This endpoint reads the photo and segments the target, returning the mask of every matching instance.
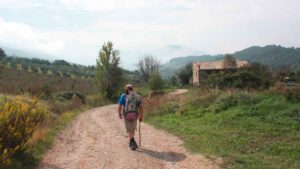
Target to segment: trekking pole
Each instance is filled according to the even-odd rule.
[[[139,122],[139,147],[141,147],[141,122]]]

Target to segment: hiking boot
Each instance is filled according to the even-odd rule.
[[[134,150],[135,150],[139,147],[138,146],[136,142],[133,137],[132,139],[132,145],[131,149]]]
[[[130,139],[129,146],[132,150],[133,144],[133,139]]]

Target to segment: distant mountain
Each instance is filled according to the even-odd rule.
[[[6,46],[1,46],[1,47],[5,52],[7,56],[12,56],[28,58],[37,58],[47,60],[53,61],[59,59],[51,55],[43,53],[44,52],[34,51],[30,51],[18,49]]]
[[[169,45],[167,46],[166,46],[154,49],[144,50],[136,50],[120,49],[121,65],[123,65],[125,69],[132,70],[136,70],[137,68],[137,63],[139,59],[147,55],[151,55],[155,57],[163,64],[167,63],[169,60],[175,57],[190,56],[196,56],[203,55],[206,53],[205,52],[198,50],[193,49],[177,45]],[[123,60],[122,58],[126,58],[128,60]]]
[[[194,56],[205,55],[206,53],[202,51],[189,48],[178,45],[169,45],[164,47],[158,48],[154,50],[149,51],[149,55],[150,54],[159,58],[162,63],[166,63],[167,62],[171,59],[175,57],[190,56]]]
[[[283,68],[285,69],[287,68],[293,70],[300,70],[300,48],[293,48],[295,47],[288,48],[280,46],[273,45],[269,45],[264,47],[254,46],[235,53],[233,54],[235,58],[251,61],[249,62],[258,62],[268,66],[273,69],[279,69]]]
[[[258,62],[268,66],[272,69],[290,69],[296,71],[300,71],[300,48],[288,48],[280,46],[273,45],[269,45],[264,47],[254,46],[234,53],[233,55],[236,59],[245,60],[252,62]],[[224,55],[217,55],[213,56],[207,55],[200,56],[192,56],[180,57],[172,59],[167,63],[162,65],[161,70],[160,68],[163,78],[167,79],[171,77],[181,68],[189,62],[202,61],[218,60],[223,59]]]
[[[223,55],[209,56],[211,55],[205,55],[201,56],[193,56],[179,57],[171,59],[168,63],[162,65],[160,69],[161,74],[164,79],[168,79],[175,75],[176,71],[177,71],[182,68],[187,64],[191,62],[202,61],[209,61],[223,59]]]

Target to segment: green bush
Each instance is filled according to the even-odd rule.
[[[154,73],[153,73],[150,78],[148,83],[149,83],[150,88],[153,90],[159,90],[163,89],[164,82],[163,81],[163,80],[158,72]]]
[[[31,137],[34,131],[41,125],[42,125],[46,118],[46,114],[44,110],[41,109],[36,106],[37,101],[29,103],[25,103],[19,99],[16,101],[6,101],[1,105],[0,120],[0,168],[7,168],[11,165],[12,159],[25,151],[27,147],[28,141]]]
[[[215,104],[213,107],[213,112],[215,112],[217,113],[221,111],[224,111],[232,107],[244,105],[248,106],[253,105],[254,105],[260,102],[262,98],[258,95],[252,95],[248,93],[239,92],[241,93],[237,93],[225,95],[219,98],[214,104]]]
[[[225,73],[215,74],[208,77],[208,84],[212,85],[213,86],[218,87],[222,89],[230,88],[249,89],[255,89],[259,88],[263,86],[262,79],[251,73],[242,71],[242,72],[229,73]]]
[[[96,107],[105,105],[108,101],[102,96],[100,95],[88,95],[86,98],[86,104],[90,107]]]
[[[298,86],[290,88],[285,91],[286,98],[290,101],[293,101],[300,102],[300,86]]]
[[[54,93],[53,97],[56,99],[60,100],[61,101],[71,100],[74,97],[78,97],[80,99],[82,103],[85,103],[85,96],[78,92],[67,91],[64,91],[60,92]]]

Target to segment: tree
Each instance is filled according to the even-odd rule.
[[[5,52],[3,52],[5,51],[0,48],[0,60],[3,60],[1,59],[6,57],[6,56]]]
[[[139,60],[137,65],[140,72],[141,76],[144,81],[148,83],[148,82],[150,78],[153,73],[157,73],[159,69],[160,64],[158,60],[157,60],[152,56],[149,55]]]
[[[183,69],[182,69],[176,73],[176,74],[180,81],[182,85],[190,84],[189,83],[189,81],[193,74],[192,65],[192,63],[187,64]]]
[[[70,66],[70,63],[66,62],[68,61],[62,60],[56,60],[51,64],[59,66]]]
[[[225,54],[224,59],[224,68],[230,69],[234,69],[237,68],[237,63],[235,58],[230,54]]]
[[[95,83],[97,87],[101,94],[110,99],[112,99],[116,98],[121,88],[123,81],[122,74],[122,70],[119,66],[120,62],[119,51],[114,49],[113,47],[113,43],[109,41],[106,43],[104,43],[99,53],[97,60],[95,78]]]
[[[160,90],[162,89],[164,84],[163,80],[160,75],[159,72],[154,72],[149,79],[149,82],[148,82],[151,89],[155,91]]]
[[[174,87],[176,87],[178,84],[178,80],[176,76],[172,76],[170,80],[171,85]]]

